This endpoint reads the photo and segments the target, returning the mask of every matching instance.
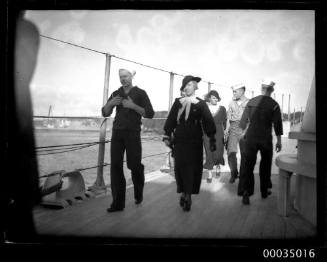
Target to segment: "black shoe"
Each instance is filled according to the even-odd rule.
[[[265,199],[270,195],[272,194],[271,190],[268,189],[266,192],[262,192],[261,195],[263,199]]]
[[[125,209],[122,207],[115,207],[111,206],[111,207],[107,209],[107,212],[111,213],[112,212],[122,211]]]
[[[190,212],[191,206],[192,201],[190,197],[189,198],[185,198],[184,201],[184,203],[183,210],[188,212],[189,210]]]
[[[242,203],[245,205],[249,205],[250,203],[249,196],[247,192],[243,193]]]
[[[141,203],[142,203],[143,199],[143,197],[140,198],[136,199],[135,200],[135,204],[137,204],[137,205]]]
[[[181,207],[184,207],[185,199],[186,198],[182,195],[180,198],[180,199],[179,203]]]

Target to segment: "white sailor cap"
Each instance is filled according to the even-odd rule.
[[[231,86],[231,88],[233,91],[238,89],[243,88],[245,91],[245,84],[244,83],[241,83]]]
[[[120,67],[119,72],[123,71],[127,71],[128,72],[134,77],[136,73],[136,71],[132,68],[126,67],[122,67],[124,68],[121,68]]]
[[[267,79],[263,79],[262,81],[262,85],[273,87],[274,87],[275,83],[276,82],[271,81],[273,80]]]

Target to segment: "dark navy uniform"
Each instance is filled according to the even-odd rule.
[[[254,176],[253,172],[256,162],[257,151],[260,151],[261,157],[259,172],[260,180],[260,190],[263,195],[267,194],[267,190],[272,187],[271,180],[271,169],[273,152],[272,137],[272,126],[274,126],[274,130],[277,137],[283,134],[282,119],[279,104],[269,96],[260,95],[251,99],[248,103],[241,118],[240,126],[243,130],[249,125],[243,138],[244,142],[244,169],[241,173],[238,188],[238,195],[242,196],[244,191],[248,192],[249,196],[253,195],[254,191]]]
[[[126,150],[127,166],[131,171],[132,180],[134,185],[134,196],[136,200],[143,199],[144,175],[144,167],[141,161],[142,157],[141,134],[141,122],[142,116],[133,110],[128,108],[124,108],[121,104],[116,107],[116,115],[113,124],[110,150],[111,160],[110,174],[111,180],[111,187],[113,199],[112,207],[117,208],[125,208],[126,182],[123,171],[124,153]],[[152,105],[147,94],[144,90],[134,86],[126,95],[122,86],[121,88],[113,92],[108,101],[117,96],[125,98],[128,96],[132,99],[134,103],[145,109],[145,118],[153,118],[154,112]]]

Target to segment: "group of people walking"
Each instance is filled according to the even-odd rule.
[[[181,87],[181,97],[175,99],[165,123],[163,140],[166,145],[171,148],[174,159],[174,170],[177,188],[177,193],[180,193],[179,203],[184,211],[190,211],[192,203],[191,194],[199,194],[204,168],[208,170],[207,182],[212,183],[214,166],[225,165],[224,152],[226,146],[228,163],[231,173],[229,182],[233,183],[239,178],[237,194],[241,196],[243,204],[248,205],[250,196],[254,194],[254,176],[253,172],[256,161],[257,151],[261,152],[261,159],[259,171],[261,196],[265,199],[271,192],[271,168],[273,152],[272,139],[272,125],[277,137],[276,149],[278,153],[281,149],[282,122],[280,109],[278,103],[270,97],[274,90],[275,82],[266,80],[261,83],[262,94],[251,99],[245,97],[245,85],[241,84],[232,87],[233,99],[230,103],[227,110],[220,103],[221,99],[217,91],[211,90],[206,96],[205,100],[198,98],[195,94],[201,78],[189,75],[184,77]],[[123,171],[123,162],[125,150],[127,159],[127,166],[131,171],[134,188],[135,204],[140,204],[143,200],[144,176],[144,167],[141,162],[142,150],[140,133],[141,117],[153,118],[154,112],[149,97],[145,91],[131,84],[136,71],[125,69],[119,69],[119,75],[122,86],[111,94],[106,104],[102,109],[102,116],[110,116],[116,106],[116,114],[113,124],[111,144],[111,167],[110,171],[112,198],[111,206],[106,210],[110,212],[121,211],[125,208],[126,183]],[[238,168],[237,153],[239,147],[241,155],[240,168]],[[206,160],[203,165],[203,155],[205,149]]]

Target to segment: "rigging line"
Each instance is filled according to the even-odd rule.
[[[57,146],[52,146],[40,148],[37,148],[37,151],[41,151],[58,150],[62,150],[74,148],[82,146],[95,145],[99,143],[97,142],[93,142],[91,143],[81,143],[81,145],[73,145]]]
[[[96,145],[102,143],[107,143],[111,141],[109,140],[107,140],[103,142],[97,142],[97,141],[86,143],[80,143],[61,145],[54,145],[50,146],[36,147],[36,150],[39,152],[53,151],[60,150],[65,150],[78,148],[82,148],[91,146]],[[161,140],[161,137],[150,137],[146,138],[142,138],[143,141],[157,140]],[[69,146],[71,147],[68,147]]]
[[[76,169],[76,171],[82,171],[95,168],[102,166],[107,166],[112,164],[110,163],[105,163],[102,165],[98,165],[85,168]],[[160,153],[146,156],[142,158],[142,159],[151,157],[161,155],[167,154],[167,152],[162,152],[164,153]],[[41,176],[38,178],[43,178],[53,176],[58,174],[56,173],[52,173],[50,174]],[[127,160],[123,161],[123,162],[127,162],[125,161]]]
[[[163,69],[148,65],[138,62],[128,59],[115,55],[111,54],[111,56],[124,61],[140,65],[146,67],[156,70],[161,71],[167,73],[173,73],[173,74],[178,76],[185,77],[185,75],[177,73]],[[223,85],[208,81],[204,80],[201,82],[214,84],[220,86],[226,87],[228,86]]]
[[[45,153],[44,154],[43,152],[36,154],[40,156],[43,155],[47,155],[56,154],[69,152],[83,149],[91,146],[89,145],[87,146],[82,146],[77,148],[66,150],[53,152]]]
[[[38,155],[45,155],[56,154],[69,152],[78,150],[86,148],[96,145],[100,143],[95,143],[91,144],[82,146],[78,146],[65,148],[54,148],[39,150],[37,152]],[[142,142],[153,141],[161,141],[161,139],[159,138],[153,138],[151,139],[147,139],[142,141]],[[60,151],[61,150],[63,151]]]
[[[98,165],[90,167],[85,168],[75,169],[78,171],[82,171],[95,168],[102,166],[107,166],[112,164],[110,163],[105,163],[102,165]],[[142,159],[149,158],[155,156],[163,155],[165,154],[169,154],[169,152],[161,152],[163,153],[154,154],[143,157],[142,158]],[[126,160],[124,160],[123,163],[126,163]]]
[[[63,150],[76,148],[79,146],[84,146],[82,145],[91,146],[96,145],[102,143],[106,143],[111,142],[111,140],[107,140],[103,142],[93,141],[95,142],[81,143],[77,143],[61,145],[55,145],[39,147],[36,147],[36,150],[40,152],[48,151]],[[144,141],[151,140],[161,140],[161,137],[151,137],[147,138],[140,138]],[[72,147],[67,147],[70,146]]]
[[[128,59],[112,54],[109,55],[112,57],[114,57],[118,59],[136,64],[146,67],[156,70],[161,71],[167,73],[172,73],[179,76],[184,77],[186,76],[178,73],[174,73],[171,71],[166,70],[152,66],[148,65],[138,62]],[[43,35],[39,35],[42,37],[56,41],[70,45],[84,49],[94,52],[102,54],[107,55],[107,53],[96,50],[82,46],[65,41],[61,40],[51,37]],[[207,83],[209,83],[224,87],[228,87],[224,85],[223,85],[208,81],[202,80],[202,82]]]
[[[95,142],[80,143],[76,143],[61,145],[54,145],[48,146],[36,147],[36,149],[46,148],[61,147],[69,146],[80,145],[96,144],[103,143],[107,143],[111,141],[109,140],[107,140],[103,142],[93,141]]]
[[[161,71],[167,73],[171,73],[171,71],[166,70],[159,68],[148,65],[138,62],[124,58],[119,56],[113,55],[111,55],[111,56],[121,60],[136,64],[146,67],[156,70]],[[174,74],[176,74],[175,72]]]
[[[101,165],[99,165],[83,168],[75,169],[75,171],[84,171],[90,169],[96,168],[102,166],[107,166],[112,164],[110,163],[105,163]],[[169,154],[169,152],[161,152],[163,153],[154,154],[143,157],[142,159],[151,157],[156,156],[167,154]],[[50,173],[52,174],[43,175],[38,178],[44,178],[54,176],[58,174],[59,173]],[[122,161],[125,163],[126,161],[127,160]]]
[[[94,52],[106,55],[106,53],[96,50],[82,46],[68,42],[61,40],[51,37],[43,35],[40,35],[41,37],[53,40],[59,42],[74,46],[80,48],[88,50]]]
[[[101,128],[103,124],[107,121],[107,117],[106,119],[105,117],[100,126],[100,128]]]
[[[91,145],[79,146],[68,147],[62,148],[53,148],[45,149],[37,150],[37,153],[51,152],[55,152],[59,150],[66,150],[78,148],[90,147],[98,144],[89,144]]]

